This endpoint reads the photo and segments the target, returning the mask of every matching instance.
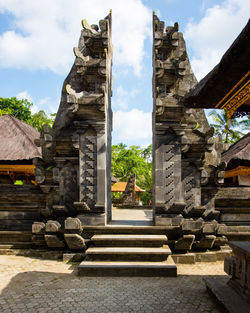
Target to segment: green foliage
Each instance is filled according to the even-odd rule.
[[[120,144],[112,146],[112,175],[116,177],[120,181],[127,181],[132,174],[136,174],[136,183],[139,187],[148,191],[152,188],[152,145],[150,145],[146,148],[141,148],[138,146],[132,146],[128,148],[125,144],[120,143]],[[143,193],[142,199],[145,204],[148,204],[151,199],[151,193]]]
[[[39,112],[33,114],[31,120],[29,121],[30,125],[31,125],[38,130],[41,131],[43,125],[46,124],[52,127],[54,120],[52,117],[48,117],[44,110],[40,110]]]
[[[32,116],[31,109],[33,103],[31,103],[26,99],[18,100],[18,99],[14,97],[10,98],[1,98],[0,96],[0,116],[4,114],[12,115],[13,116],[20,120],[25,122],[29,124],[35,128],[39,131],[41,131],[43,125],[46,124],[50,126],[52,126],[54,121],[55,115],[56,114],[51,114],[48,117],[44,110],[40,110],[39,112],[35,113]]]
[[[222,136],[222,139],[224,143],[232,144],[237,141],[243,136],[244,136],[244,131],[249,130],[250,128],[250,121],[249,116],[247,119],[239,118],[240,119],[232,118],[233,119],[228,118],[227,112],[228,111],[224,110],[220,112],[214,110],[209,113],[209,116],[212,116],[215,123],[210,123],[210,126],[215,128],[216,132],[214,133]]]
[[[10,98],[0,98],[0,113],[1,115],[6,114],[12,115],[18,119],[23,121],[26,122],[31,119],[32,114],[30,109],[33,104],[29,102],[29,101],[25,99],[19,100],[14,97]]]

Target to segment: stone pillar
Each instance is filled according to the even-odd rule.
[[[160,21],[155,14],[153,16],[153,120],[153,203],[156,224],[162,224],[161,218],[164,219],[169,214],[178,214],[183,212],[185,208],[184,193],[182,170],[183,165],[182,161],[184,152],[188,150],[188,140],[185,135],[187,128],[191,128],[187,124],[185,113],[181,100],[185,94],[196,82],[189,63],[184,42],[182,35],[178,30],[178,26],[177,22],[173,27],[167,27],[165,32],[164,22]]]

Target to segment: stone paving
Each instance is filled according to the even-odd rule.
[[[77,264],[67,264],[60,261],[41,260],[18,256],[0,256],[0,313],[27,313],[31,312],[46,313],[44,312],[61,313],[67,312],[74,313],[108,313],[131,312],[149,313],[153,312],[162,313],[172,313],[176,312],[189,313],[220,313],[220,307],[207,291],[202,278],[211,275],[225,275],[223,268],[223,262],[209,263],[199,263],[195,265],[178,265],[179,276],[175,278],[157,277],[77,277],[76,272]]]

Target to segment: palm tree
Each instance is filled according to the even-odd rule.
[[[241,119],[241,120],[234,118],[231,119],[229,118],[226,110],[219,112],[216,110],[212,110],[209,114],[209,116],[212,116],[215,122],[216,123],[211,123],[210,126],[215,128],[215,134],[223,136],[222,137],[222,139],[224,143],[232,144],[237,141],[243,136],[246,134],[240,130],[244,130],[243,131],[250,129],[250,121],[249,117],[246,119]]]

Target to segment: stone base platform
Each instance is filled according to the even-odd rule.
[[[166,262],[112,262],[90,261],[85,261],[81,263],[78,267],[78,275],[81,276],[140,276],[144,276],[148,277],[157,276],[162,277],[160,276],[177,277],[177,268],[170,255]]]
[[[227,313],[245,313],[250,312],[250,303],[248,303],[235,291],[227,284],[230,278],[226,277],[216,277],[214,278],[204,278],[205,283],[207,287],[217,299],[225,309]]]

